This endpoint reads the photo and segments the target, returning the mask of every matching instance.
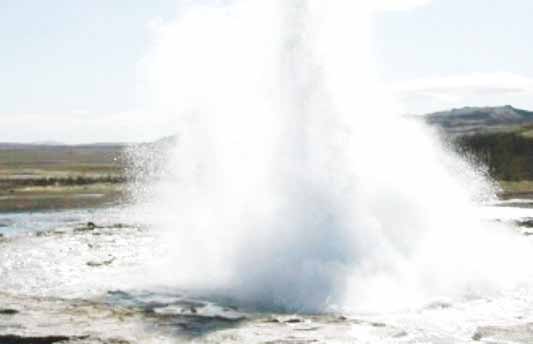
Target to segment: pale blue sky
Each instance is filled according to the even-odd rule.
[[[495,105],[508,103],[533,110],[533,47],[530,42],[533,32],[533,0],[432,0],[430,4],[407,11],[386,12],[379,16],[376,25],[377,35],[376,39],[383,76],[387,80],[408,83],[399,87],[409,91],[405,96],[408,112],[424,112],[467,105]]]
[[[150,38],[149,24],[158,18],[173,19],[177,0],[0,0],[0,141],[56,141],[79,142],[145,139],[142,123],[123,121],[109,125],[112,119],[127,118],[125,114],[138,108],[137,72],[138,62],[148,49]],[[467,105],[486,105],[509,104],[533,110],[533,47],[530,40],[533,35],[533,0],[427,0],[427,5],[401,11],[384,12],[377,17],[375,44],[382,76],[397,92],[408,113],[420,113]]]
[[[146,50],[149,37],[148,22],[155,17],[172,18],[175,12],[175,0],[0,0],[0,39],[2,52],[0,56],[0,114],[40,113],[51,114],[70,112],[111,112],[128,110],[135,106],[135,94],[136,64]]]
[[[388,12],[380,15],[377,23],[378,43],[381,49],[385,76],[390,78],[407,79],[453,74],[503,71],[533,76],[533,47],[530,42],[533,31],[533,0],[434,0],[431,4],[408,11]]]

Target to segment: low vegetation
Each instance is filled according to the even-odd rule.
[[[506,181],[533,181],[533,137],[530,136],[531,128],[521,128],[512,132],[496,133],[485,133],[458,137],[454,139],[454,143],[459,150],[474,156],[481,162],[486,165],[491,176],[497,180]]]
[[[451,142],[457,151],[470,157],[487,167],[488,172],[493,179],[500,182],[505,195],[533,195],[533,112],[519,109],[508,105],[500,107],[468,107],[430,114],[423,117],[429,125],[439,128],[447,140]]]
[[[69,146],[57,146],[0,144],[0,211],[16,211],[95,207],[111,204],[122,200],[125,194],[125,185],[128,180],[126,172],[127,163],[124,151],[125,147],[121,145]]]

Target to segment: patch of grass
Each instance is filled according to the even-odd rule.
[[[502,194],[503,198],[507,198],[516,196],[529,197],[533,197],[533,181],[529,180],[523,180],[519,181],[499,181],[499,184],[502,190]]]
[[[520,136],[527,139],[533,139],[533,126],[531,125],[525,125],[517,128],[514,131]]]

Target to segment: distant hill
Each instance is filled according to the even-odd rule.
[[[422,117],[431,126],[441,129],[441,133],[450,140],[450,141],[460,153],[468,155],[487,167],[489,174],[498,181],[533,181],[533,112],[515,108],[509,105],[498,107],[467,107],[434,113]],[[533,191],[528,189],[528,193]]]
[[[515,130],[521,127],[533,125],[533,112],[515,108],[510,105],[496,107],[467,107],[428,114],[423,116],[426,122],[443,130],[447,134],[455,136],[469,135],[483,133],[506,132]]]

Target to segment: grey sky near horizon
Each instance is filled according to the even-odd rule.
[[[0,40],[2,47],[0,58],[0,141],[23,142],[57,141],[70,142],[135,141],[152,139],[158,136],[157,128],[145,127],[142,119],[128,120],[128,113],[139,111],[138,64],[149,48],[151,37],[150,24],[161,20],[172,20],[176,12],[177,0],[94,0],[90,1],[58,0],[1,0],[0,5]],[[498,105],[511,104],[517,107],[533,110],[533,49],[529,43],[533,28],[533,0],[415,0],[427,4],[400,11],[387,11],[375,16],[375,50],[382,78],[393,88],[408,113],[423,113],[464,106]]]

